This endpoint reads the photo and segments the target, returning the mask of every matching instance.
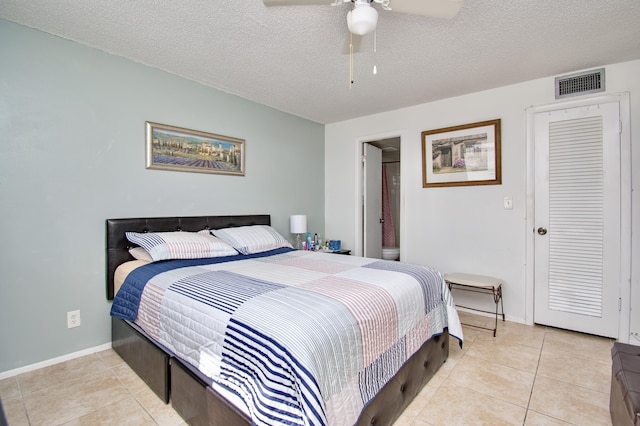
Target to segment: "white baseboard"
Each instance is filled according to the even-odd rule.
[[[0,380],[39,369],[84,356],[109,349],[111,346],[111,342],[105,344],[75,352],[40,362],[4,372],[0,372]]]

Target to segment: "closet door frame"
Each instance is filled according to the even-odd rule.
[[[619,289],[620,293],[619,341],[628,343],[630,335],[631,266],[631,148],[630,125],[630,105],[628,93],[613,94],[591,97],[546,105],[530,107],[526,109],[526,148],[527,152],[526,161],[527,179],[526,250],[525,285],[526,300],[525,305],[525,323],[532,325],[534,321],[534,309],[535,233],[535,153],[534,139],[535,114],[542,112],[573,108],[611,102],[618,102],[620,107],[620,146],[621,156],[620,170],[621,188],[621,265]]]

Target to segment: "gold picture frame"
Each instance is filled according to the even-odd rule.
[[[192,172],[244,176],[245,172],[245,141],[241,139],[152,122],[146,122],[146,168],[151,169]]]
[[[423,187],[439,187],[501,184],[501,119],[486,121],[426,131],[422,131],[422,153]]]

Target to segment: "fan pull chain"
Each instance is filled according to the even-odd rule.
[[[373,74],[376,75],[377,73],[376,59],[377,45],[377,30],[374,30],[374,59]]]
[[[353,35],[350,31],[350,43],[349,48],[350,52],[349,67],[349,89],[351,90],[354,81],[353,80]]]

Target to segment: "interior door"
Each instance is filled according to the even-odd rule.
[[[382,150],[366,142],[363,146],[363,188],[364,198],[363,203],[364,209],[363,238],[364,256],[371,258],[382,258],[382,252]]]
[[[534,322],[547,325],[614,338],[618,338],[621,251],[620,144],[620,118],[618,101],[595,105],[535,113],[535,124],[535,235]]]

